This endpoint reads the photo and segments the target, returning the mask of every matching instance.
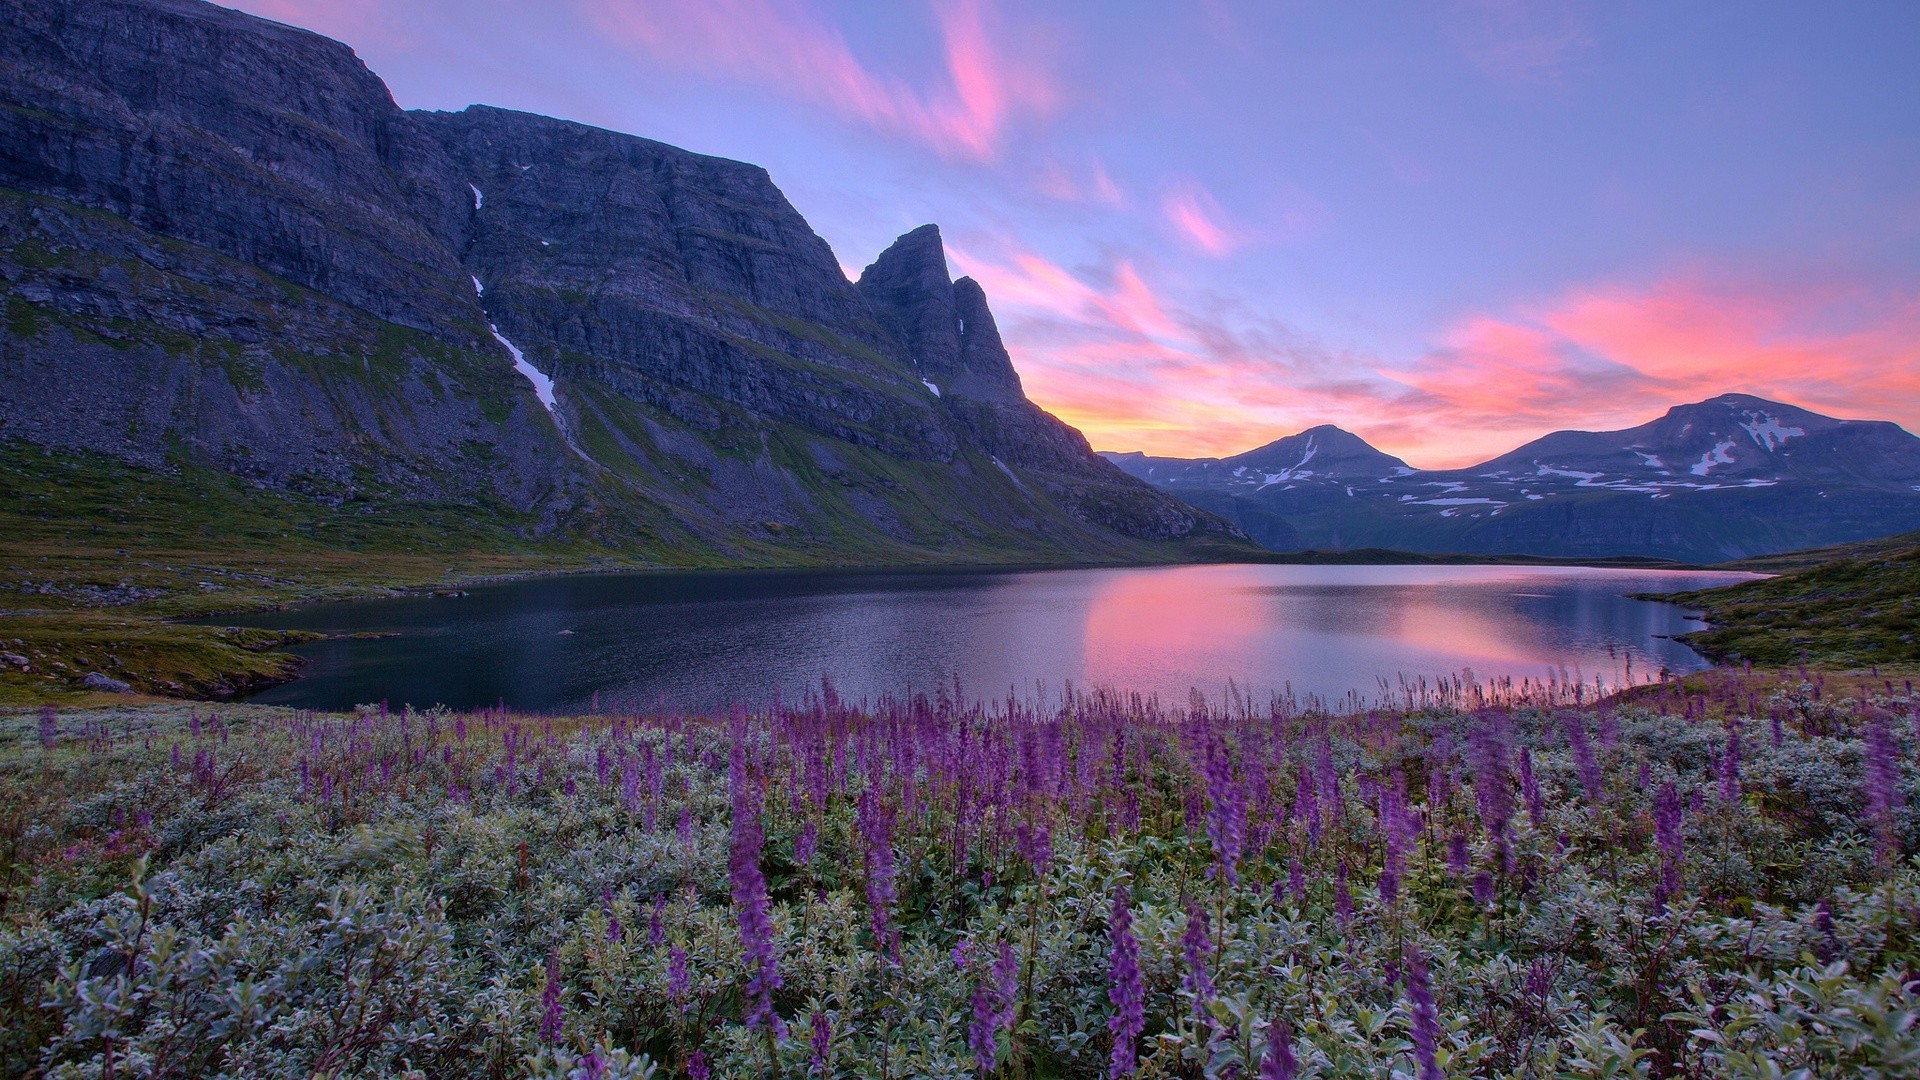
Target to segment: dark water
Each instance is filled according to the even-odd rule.
[[[1541,678],[1561,667],[1617,684],[1630,654],[1636,679],[1663,666],[1677,672],[1706,666],[1690,649],[1662,637],[1700,628],[1671,605],[1629,599],[1624,594],[1697,588],[1745,578],[1726,573],[1472,566],[1229,565],[1018,572],[937,572],[629,574],[531,580],[475,589],[466,597],[381,600],[315,606],[253,618],[258,625],[396,637],[326,641],[300,648],[311,662],[302,680],[258,694],[258,702],[333,709],[374,702],[467,708],[504,702],[525,711],[599,707],[709,709],[797,696],[827,674],[849,700],[928,689],[955,676],[968,697],[1058,693],[1064,684],[1133,690],[1184,703],[1192,686],[1213,698],[1231,681],[1260,698],[1284,689],[1334,700],[1352,691],[1375,696],[1382,680],[1455,674]]]

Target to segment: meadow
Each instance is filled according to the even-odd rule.
[[[1808,673],[1770,679],[1728,670],[1595,700],[1580,686],[1511,696],[1470,692],[1352,713],[1227,696],[1176,703],[1072,691],[1045,701],[970,701],[957,686],[906,701],[843,702],[828,683],[794,704],[723,716],[541,716],[365,708],[339,715],[204,704],[17,710],[0,721],[0,1073],[56,1077],[237,1076],[1342,1077],[1911,1076],[1920,1071],[1919,701],[1909,683]]]

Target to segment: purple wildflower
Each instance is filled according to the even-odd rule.
[[[1440,1032],[1437,1007],[1429,986],[1428,971],[1425,959],[1417,950],[1410,948],[1407,953],[1404,978],[1411,1019],[1411,1037],[1419,1067],[1419,1080],[1444,1080],[1444,1075],[1438,1065],[1436,1056]]]
[[[539,1031],[540,1040],[557,1045],[562,1038],[564,1010],[562,1000],[563,989],[559,951],[556,946],[548,955],[545,968],[546,980],[542,998],[543,1014]]]
[[[1390,907],[1397,902],[1400,881],[1405,871],[1406,856],[1413,830],[1405,804],[1404,780],[1396,773],[1392,783],[1381,785],[1379,793],[1379,823],[1384,842],[1384,860],[1378,887],[1382,901]]]
[[[1475,874],[1471,887],[1474,900],[1480,907],[1487,907],[1492,905],[1496,895],[1494,878],[1491,872],[1484,869]]]
[[[56,746],[58,739],[57,711],[53,705],[44,705],[41,709],[39,715],[39,740],[44,750],[51,750]]]
[[[1189,898],[1186,914],[1186,927],[1182,937],[1182,947],[1186,970],[1182,982],[1182,988],[1193,995],[1192,1014],[1196,1021],[1205,1018],[1207,1003],[1214,997],[1215,989],[1209,969],[1209,960],[1213,951],[1213,944],[1209,934],[1207,914],[1197,901]]]
[[[1109,1075],[1116,1078],[1132,1074],[1137,1060],[1137,1041],[1144,1027],[1144,987],[1139,966],[1139,945],[1133,934],[1129,892],[1124,885],[1114,890],[1110,920],[1111,950],[1109,969],[1109,999],[1115,1008],[1115,1015],[1109,1019],[1108,1026],[1114,1038]]]
[[[1335,911],[1340,924],[1344,926],[1351,921],[1354,911],[1353,902],[1348,882],[1349,872],[1347,863],[1343,860],[1338,864],[1335,882]]]
[[[831,1048],[832,1036],[832,1026],[831,1019],[824,1010],[816,1010],[812,1015],[811,1021],[810,1048],[810,1070],[815,1076],[828,1076],[828,1056]]]
[[[677,1011],[684,1015],[688,1007],[687,1002],[690,986],[689,956],[685,948],[677,945],[670,950],[668,970],[667,985],[669,996],[675,1003]]]
[[[1015,827],[1016,849],[1030,865],[1037,879],[1045,880],[1053,855],[1050,826],[1044,821],[1033,823],[1022,821]]]
[[[1564,717],[1565,730],[1579,780],[1590,804],[1598,808],[1604,794],[1603,778],[1583,721],[1576,714],[1568,713]]]
[[[893,960],[898,958],[897,940],[890,923],[890,909],[896,897],[894,876],[895,870],[891,840],[891,815],[874,787],[869,786],[862,794],[857,807],[858,825],[865,843],[866,889],[870,910],[870,921],[878,949]]]
[[[1288,869],[1288,890],[1294,904],[1304,904],[1306,890],[1304,868],[1299,858],[1290,858]]]
[[[703,1051],[695,1050],[689,1057],[687,1061],[687,1075],[693,1080],[709,1080],[711,1073],[711,1069]]]
[[[649,947],[657,948],[664,943],[666,935],[664,920],[664,915],[667,899],[664,893],[656,896],[649,913],[648,930]]]
[[[1231,759],[1225,747],[1210,739],[1206,752],[1205,769],[1209,804],[1207,834],[1215,852],[1215,866],[1208,871],[1210,876],[1224,875],[1230,885],[1239,885],[1238,863],[1244,846],[1247,812],[1247,791],[1235,775]]]
[[[730,775],[734,808],[730,878],[748,976],[745,1023],[751,1029],[770,1025],[776,1037],[784,1037],[784,1026],[774,1009],[773,994],[782,984],[774,952],[773,932],[766,883],[759,864],[762,846],[760,792],[747,771],[744,752],[745,732],[736,732],[731,754]]]
[[[1883,863],[1891,864],[1899,855],[1899,838],[1895,818],[1903,802],[1898,782],[1899,765],[1892,734],[1884,717],[1876,717],[1868,729],[1865,742],[1864,781],[1867,815],[1874,828],[1878,855]]]
[[[614,894],[611,887],[607,887],[603,892],[603,909],[607,919],[607,939],[609,943],[618,943],[624,938],[624,930],[614,907]]]
[[[1510,789],[1506,739],[1504,729],[1493,718],[1493,714],[1483,714],[1481,725],[1473,731],[1470,741],[1475,772],[1475,795],[1480,817],[1488,836],[1510,863],[1512,857],[1507,832],[1513,809]]]
[[[997,1064],[998,1051],[997,1006],[992,980],[984,976],[976,980],[971,999],[972,1021],[968,1030],[968,1044],[973,1053],[977,1071],[983,1076],[991,1074]]]
[[[1657,844],[1663,856],[1661,879],[1655,890],[1654,898],[1656,906],[1664,907],[1679,891],[1681,865],[1684,854],[1683,813],[1680,796],[1673,783],[1669,781],[1662,785],[1656,794],[1654,806]]]
[[[1260,1066],[1259,1080],[1293,1080],[1297,1076],[1298,1066],[1292,1049],[1290,1028],[1284,1023],[1276,1022],[1269,1025],[1266,1051]]]
[[[809,866],[817,853],[819,832],[817,823],[809,818],[795,839],[794,858],[795,864],[802,867]]]
[[[1470,855],[1467,837],[1462,833],[1454,831],[1449,838],[1446,858],[1449,873],[1456,877],[1464,877],[1470,866]]]
[[[1309,841],[1317,845],[1323,828],[1316,790],[1310,771],[1303,766],[1299,771],[1295,801],[1291,814],[1291,819],[1306,823]]]
[[[1522,747],[1517,761],[1522,794],[1527,806],[1529,818],[1536,829],[1544,829],[1546,825],[1546,809],[1543,794],[1534,772],[1530,749]]]

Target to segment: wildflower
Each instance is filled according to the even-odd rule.
[[[811,1017],[810,1052],[810,1071],[817,1076],[828,1076],[828,1055],[831,1049],[832,1031],[831,1019],[824,1010],[816,1010]]]
[[[624,938],[624,930],[614,906],[614,895],[611,886],[603,889],[603,909],[607,919],[607,939],[609,943],[618,943]]]
[[[1016,827],[1016,846],[1022,856],[1029,864],[1038,880],[1045,878],[1053,856],[1050,827],[1043,821],[1033,823],[1022,821]]]
[[[1269,1026],[1267,1046],[1259,1071],[1259,1080],[1293,1080],[1297,1075],[1298,1065],[1291,1046],[1291,1034],[1287,1024],[1276,1022]]]
[[[1144,988],[1139,965],[1139,945],[1133,934],[1129,892],[1124,885],[1114,890],[1110,920],[1111,950],[1109,966],[1109,999],[1115,1008],[1115,1015],[1109,1019],[1108,1026],[1114,1037],[1109,1075],[1116,1078],[1131,1074],[1137,1061],[1137,1041],[1144,1027]]]
[[[1207,834],[1215,852],[1215,865],[1209,871],[1209,876],[1224,876],[1230,885],[1239,885],[1238,865],[1244,844],[1247,809],[1247,792],[1235,776],[1231,759],[1223,745],[1211,740],[1207,748],[1205,765],[1209,805]]]
[[[984,976],[976,980],[971,999],[972,1021],[968,1030],[968,1045],[973,1054],[977,1071],[983,1076],[991,1073],[997,1064],[998,1048],[997,1038],[998,1032],[997,1024],[998,1006],[995,1000],[995,989],[990,979]]]
[[[811,863],[817,852],[819,831],[817,823],[809,818],[795,838],[794,861],[797,866],[806,867]]]
[[[1437,1008],[1429,986],[1429,975],[1425,958],[1415,949],[1409,948],[1406,958],[1405,984],[1411,1019],[1411,1037],[1419,1067],[1419,1080],[1444,1080],[1444,1075],[1438,1065],[1436,1058],[1440,1031]]]
[[[563,1026],[562,982],[559,951],[556,946],[549,954],[546,961],[546,982],[542,998],[543,1013],[539,1033],[542,1041],[556,1044],[561,1041]]]
[[[703,1051],[695,1050],[689,1057],[687,1061],[687,1075],[693,1080],[709,1080],[711,1073],[710,1066]]]
[[[1683,813],[1680,797],[1672,781],[1663,784],[1656,794],[1655,803],[1656,842],[1663,856],[1662,874],[1654,896],[1656,906],[1663,907],[1679,891],[1681,862],[1684,854]]]
[[[1596,807],[1600,804],[1604,793],[1602,775],[1583,722],[1576,714],[1568,713],[1564,717],[1565,731],[1580,782],[1590,804]]]
[[[1523,747],[1520,752],[1518,762],[1522,794],[1527,806],[1529,818],[1536,829],[1544,829],[1546,824],[1546,809],[1542,791],[1534,773],[1530,749]]]
[[[677,1010],[684,1015],[687,1009],[687,999],[690,988],[689,956],[685,948],[677,945],[670,950],[667,980],[668,996],[675,1002]]]
[[[1876,717],[1868,728],[1865,743],[1864,781],[1867,816],[1874,827],[1877,851],[1882,862],[1890,864],[1900,855],[1896,819],[1902,800],[1898,784],[1899,763],[1891,732],[1884,717]]]
[[[1379,794],[1379,821],[1385,848],[1383,866],[1378,886],[1382,901],[1390,906],[1397,902],[1400,878],[1404,874],[1407,850],[1412,838],[1412,828],[1404,802],[1404,780],[1396,774],[1393,784],[1382,785]]]
[[[875,789],[869,786],[862,794],[857,809],[858,824],[866,847],[865,857],[867,876],[866,890],[870,909],[870,921],[877,947],[888,956],[897,959],[897,944],[890,922],[890,908],[895,899],[894,866],[890,832],[891,817]]]
[[[745,961],[748,969],[745,1024],[751,1029],[771,1025],[776,1037],[784,1037],[784,1026],[774,1009],[772,995],[782,984],[776,961],[766,882],[759,866],[762,844],[758,787],[747,774],[744,753],[744,738],[735,738],[732,750],[730,776],[734,806],[730,877]]]
[[[39,714],[39,740],[44,750],[51,750],[56,746],[58,738],[57,711],[53,705],[43,705]]]
[[[1475,796],[1480,817],[1487,834],[1509,863],[1513,860],[1507,834],[1512,811],[1505,732],[1490,714],[1483,716],[1483,723],[1473,731],[1470,744],[1475,772]]]
[[[1348,882],[1349,869],[1346,862],[1342,859],[1337,868],[1335,887],[1335,909],[1337,918],[1343,926],[1351,921],[1354,909]]]

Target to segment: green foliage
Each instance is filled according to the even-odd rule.
[[[1861,668],[1872,666],[1909,670],[1920,665],[1920,536],[1910,534],[1871,546],[1869,550],[1836,549],[1848,556],[1770,578],[1718,589],[1672,595],[1663,600],[1702,609],[1712,628],[1687,636],[1687,642],[1708,656],[1772,666],[1801,664]]]

